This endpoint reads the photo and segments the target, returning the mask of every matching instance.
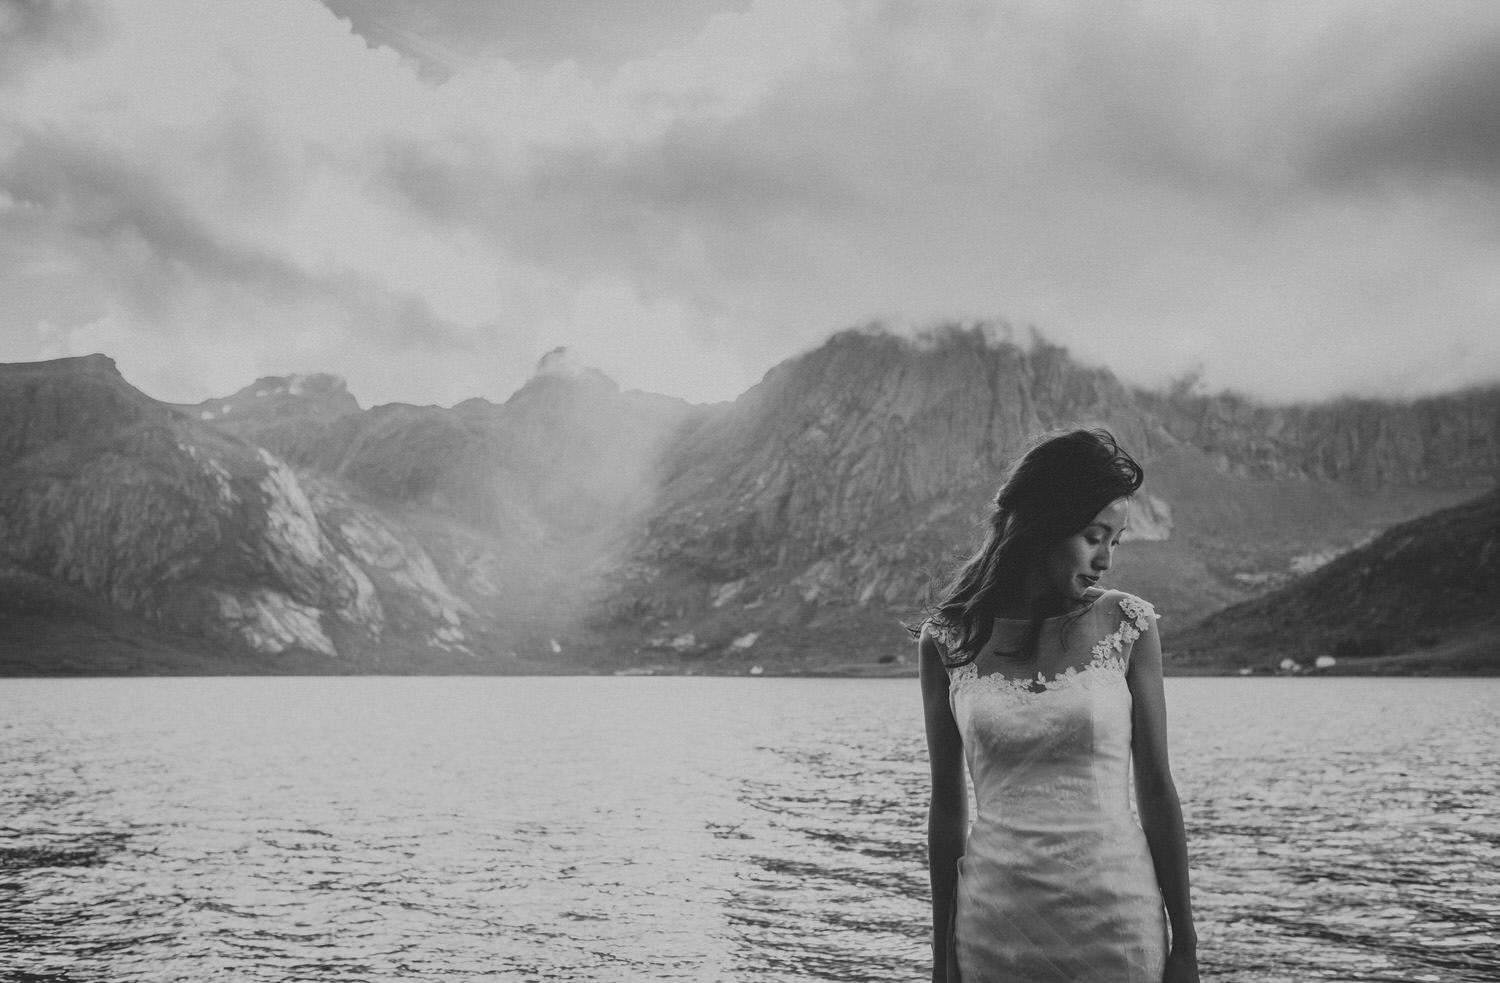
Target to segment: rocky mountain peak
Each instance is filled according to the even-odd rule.
[[[359,403],[348,391],[345,379],[325,372],[305,375],[297,374],[280,377],[263,377],[227,397],[211,399],[195,405],[179,407],[196,419],[207,422],[232,420],[236,425],[242,421],[263,424],[294,418],[326,421],[360,411]]]
[[[576,354],[566,347],[558,347],[548,352],[539,360],[531,378],[508,400],[508,404],[523,404],[533,400],[561,399],[567,401],[575,400],[582,394],[591,394],[596,398],[607,398],[620,392],[618,384],[606,374],[584,363]]]
[[[110,377],[123,380],[114,359],[102,353],[94,353],[81,356],[71,356],[35,362],[0,365],[0,371],[9,372],[37,372],[89,374]]]
[[[1131,448],[1155,447],[1169,439],[1138,410],[1133,393],[1108,371],[1080,365],[1063,349],[1035,338],[1019,343],[994,325],[952,325],[910,337],[871,327],[838,333],[824,346],[777,366],[726,413],[701,426],[681,448],[674,466],[687,496],[722,500],[722,515],[745,514],[766,535],[781,541],[789,525],[801,547],[816,550],[865,528],[876,518],[952,492],[997,481],[1009,457],[1030,434],[1067,425],[1109,425]]]
[[[97,440],[132,425],[154,412],[157,404],[123,380],[112,358],[96,354],[37,362],[0,365],[0,449],[0,468],[38,449],[63,441]]]

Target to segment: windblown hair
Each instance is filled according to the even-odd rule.
[[[1144,471],[1106,429],[1078,430],[1046,433],[1033,438],[1027,450],[1015,461],[992,502],[984,543],[962,566],[931,607],[929,621],[955,640],[948,653],[949,667],[973,661],[988,640],[1003,599],[1021,592],[1027,571],[1049,546],[1081,531],[1110,502],[1133,495],[1144,481]],[[1022,649],[1033,656],[1047,610],[1035,611]]]

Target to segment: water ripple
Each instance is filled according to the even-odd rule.
[[[869,981],[925,977],[928,912],[923,858],[926,768],[916,690],[911,682],[811,680],[270,680],[11,681],[0,685],[0,817],[0,978],[35,983],[121,983],[452,980]],[[1500,686],[1491,681],[1172,680],[1173,755],[1189,828],[1205,978],[1225,982],[1442,980],[1470,983],[1500,978],[1500,814],[1488,754],[1500,739]]]

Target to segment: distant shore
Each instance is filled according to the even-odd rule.
[[[181,676],[601,676],[680,676],[790,678],[917,679],[916,662],[888,655],[881,660],[793,664],[774,659],[759,664],[706,660],[688,665],[653,663],[627,665],[582,659],[571,661],[516,660],[480,665],[458,660],[428,665],[357,665],[320,657],[288,655],[239,660],[227,656],[140,643],[102,644],[96,639],[85,639],[82,644],[0,645],[0,678],[143,678]],[[1460,650],[1436,650],[1388,656],[1342,659],[1327,665],[1283,661],[1246,666],[1202,658],[1174,662],[1169,654],[1164,673],[1169,677],[1492,677],[1500,675],[1500,661],[1471,647]]]

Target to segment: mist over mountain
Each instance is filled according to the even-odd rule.
[[[1067,425],[1109,426],[1144,463],[1148,477],[1110,581],[1156,601],[1171,633],[1227,606],[1255,599],[1322,565],[1393,526],[1492,489],[1500,476],[1500,386],[1407,403],[1354,400],[1277,408],[1226,395],[1137,390],[1042,339],[983,324],[902,337],[874,328],[842,332],[817,349],[779,365],[733,403],[701,405],[620,388],[557,350],[505,404],[472,399],[450,408],[393,404],[364,409],[335,375],[260,379],[232,395],[191,406],[164,405],[131,388],[104,356],[0,366],[0,667],[3,671],[644,672],[899,671],[909,646],[899,624],[919,616],[924,595],[977,540],[981,517],[1008,460],[1031,433]],[[1218,665],[1198,648],[1184,651],[1182,666]],[[1221,664],[1250,665],[1254,657],[1238,647]]]

